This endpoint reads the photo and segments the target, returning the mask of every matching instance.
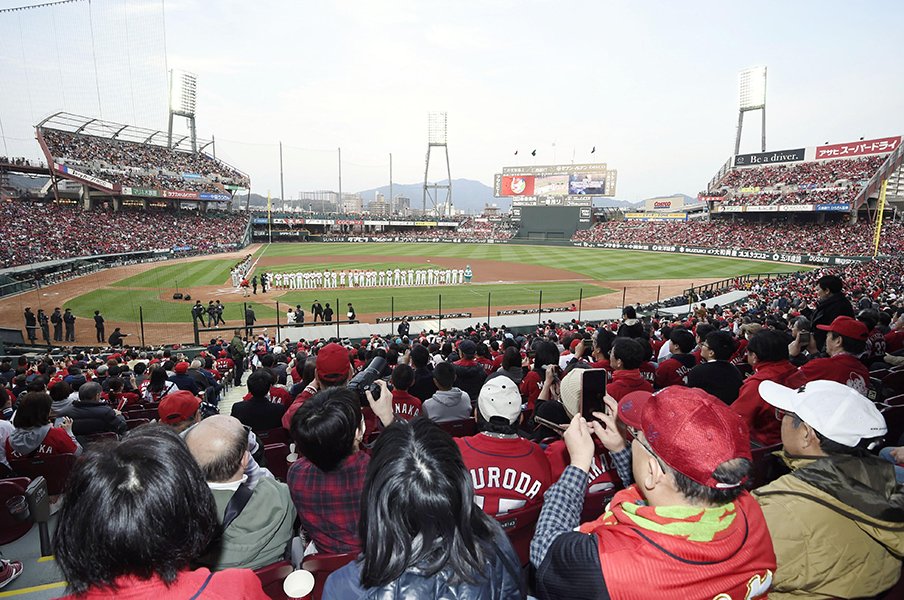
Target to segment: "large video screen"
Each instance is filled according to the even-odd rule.
[[[502,173],[495,176],[494,192],[496,197],[555,197],[578,196],[614,196],[617,172],[607,168],[607,164],[583,164],[577,165],[503,167]]]

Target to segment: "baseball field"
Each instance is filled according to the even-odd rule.
[[[220,300],[225,306],[224,317],[230,327],[241,324],[245,301],[253,308],[260,324],[276,322],[277,305],[283,322],[288,305],[302,305],[309,321],[312,301],[332,304],[338,318],[344,318],[348,302],[353,304],[360,321],[367,322],[382,316],[441,312],[470,312],[480,321],[502,309],[538,307],[541,291],[544,309],[580,302],[583,309],[616,307],[622,304],[648,302],[682,293],[688,287],[743,274],[795,270],[789,267],[742,259],[585,248],[523,245],[386,243],[258,244],[239,252],[156,263],[117,267],[0,301],[0,321],[4,326],[23,328],[23,307],[42,308],[49,313],[56,307],[70,308],[76,316],[77,343],[90,343],[94,338],[93,312],[98,309],[105,318],[107,336],[115,325],[130,333],[139,334],[138,322],[143,319],[146,343],[186,342],[192,338],[191,305],[196,301]],[[247,253],[254,253],[254,273],[368,269],[461,269],[469,264],[474,274],[471,284],[413,288],[398,287],[310,290],[274,289],[245,298],[230,283],[230,268]],[[192,301],[172,300],[173,293],[191,294]]]

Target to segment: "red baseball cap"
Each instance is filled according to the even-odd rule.
[[[316,361],[315,365],[317,377],[322,381],[329,383],[336,383],[342,381],[347,378],[350,369],[349,354],[340,344],[334,343],[329,343],[322,347],[316,356]]]
[[[852,317],[846,316],[839,316],[834,319],[830,325],[817,325],[816,327],[821,330],[834,332],[842,336],[865,342],[869,338],[869,333],[865,324]]]
[[[744,481],[725,483],[716,481],[713,474],[722,463],[738,458],[752,460],[748,428],[738,415],[729,409],[723,402],[700,389],[681,386],[670,386],[656,393],[637,391],[625,395],[619,404],[619,418],[629,426],[642,431],[651,448],[670,467],[700,484],[712,488],[723,489],[739,487]]]
[[[189,368],[189,363],[184,361],[176,364],[173,368],[175,373],[180,374],[185,374]]]
[[[582,338],[576,337],[571,342],[569,348],[572,352],[578,345],[578,344],[582,343]]]
[[[173,424],[188,420],[196,414],[201,404],[201,399],[188,391],[181,390],[166,395],[160,403],[158,407],[158,412],[161,422],[169,424]]]

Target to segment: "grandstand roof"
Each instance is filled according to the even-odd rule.
[[[168,136],[167,132],[107,121],[97,118],[87,117],[66,112],[58,112],[42,120],[36,127],[60,130],[77,134],[89,135],[97,137],[168,147]],[[177,150],[191,151],[191,141],[188,134],[178,137],[174,137],[172,149]],[[199,152],[212,143],[211,141],[197,139]]]

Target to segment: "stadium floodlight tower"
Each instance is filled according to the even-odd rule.
[[[428,113],[428,145],[426,157],[425,176],[423,190],[422,207],[425,217],[427,213],[426,202],[429,194],[434,211],[438,213],[438,201],[436,190],[445,188],[447,192],[443,206],[448,206],[450,212],[452,208],[452,184],[447,141],[447,112],[442,112]],[[443,149],[445,157],[447,176],[447,184],[428,183],[431,154],[434,147]]]
[[[173,122],[174,116],[181,116],[186,118],[188,122],[192,152],[197,152],[197,140],[195,116],[196,105],[197,75],[179,70],[170,70],[169,77],[169,96],[168,147],[173,148]]]
[[[739,116],[734,155],[739,155],[744,115],[746,111],[762,110],[761,152],[766,152],[766,89],[767,69],[764,65],[745,69],[739,73]]]

